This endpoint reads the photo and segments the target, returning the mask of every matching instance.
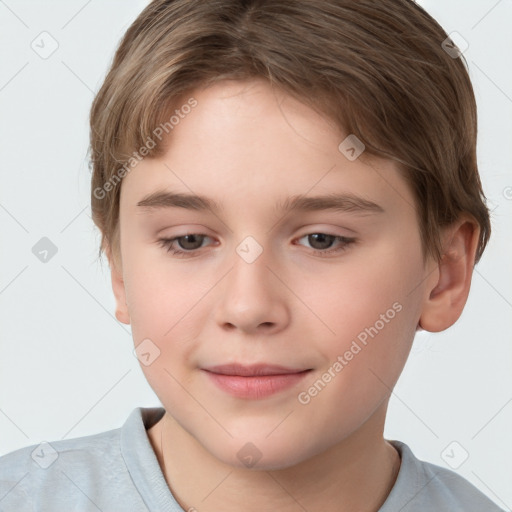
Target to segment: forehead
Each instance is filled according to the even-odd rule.
[[[290,197],[324,195],[335,193],[356,196],[368,203],[387,203],[391,206],[397,207],[397,199],[405,203],[403,207],[410,208],[412,204],[411,194],[392,161],[374,158],[364,153],[353,162],[338,148],[347,135],[322,115],[263,81],[241,82],[226,81],[190,94],[198,104],[192,109],[184,109],[177,123],[166,137],[166,151],[159,159],[145,158],[123,179],[121,195],[121,208],[132,207],[164,190],[211,199],[209,206],[219,209],[230,208],[241,213],[250,205],[254,213],[260,207],[278,209],[292,206]]]

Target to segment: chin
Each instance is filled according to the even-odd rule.
[[[249,434],[244,440],[238,439],[231,440],[229,444],[222,446],[217,443],[213,446],[209,446],[207,442],[204,446],[213,456],[223,463],[237,469],[245,469],[251,471],[258,471],[281,470],[289,468],[301,463],[317,454],[314,447],[308,447],[304,446],[304,438],[294,442],[289,436],[285,444],[282,437],[272,440],[258,440],[260,436],[255,436],[255,441],[250,441],[251,437]]]

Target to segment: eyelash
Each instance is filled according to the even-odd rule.
[[[174,256],[181,258],[187,258],[194,257],[195,253],[200,249],[189,250],[187,251],[173,248],[174,242],[186,236],[194,235],[195,236],[203,236],[210,239],[207,235],[196,233],[188,233],[188,234],[170,238],[162,238],[157,240],[158,244]],[[312,249],[313,252],[322,257],[327,257],[332,254],[346,251],[350,245],[356,242],[356,239],[342,236],[334,235],[328,233],[318,232],[313,232],[302,236],[297,240],[316,234],[320,234],[329,236],[341,242],[342,246],[335,249],[327,249],[323,250],[319,249]]]

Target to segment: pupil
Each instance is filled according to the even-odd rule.
[[[320,233],[316,233],[316,234],[309,235],[310,240],[309,241],[311,245],[315,248],[320,249],[325,249],[329,247],[333,241],[334,237],[333,235],[328,235]],[[321,247],[315,247],[314,243],[311,243],[311,240],[316,243],[320,242]]]
[[[183,236],[179,242],[179,245],[184,249],[195,249],[201,246],[203,237],[203,235],[195,235],[191,234],[193,235],[187,235]],[[197,245],[197,240],[195,241],[196,236],[199,240],[199,244],[196,248],[194,245]],[[186,245],[188,244],[192,244],[192,247]]]

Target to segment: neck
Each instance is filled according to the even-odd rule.
[[[338,444],[315,456],[294,466],[283,469],[270,471],[235,468],[225,464],[214,457],[207,451],[167,413],[158,423],[147,431],[165,478],[175,498],[184,510],[195,509],[207,512],[222,510],[226,512],[243,510],[252,511],[271,509],[289,512],[303,510],[321,510],[325,512],[346,512],[350,511],[377,512],[386,499],[394,484],[400,467],[399,453],[382,436],[385,413],[385,406],[378,411],[358,430]],[[248,503],[247,496],[252,497]]]

